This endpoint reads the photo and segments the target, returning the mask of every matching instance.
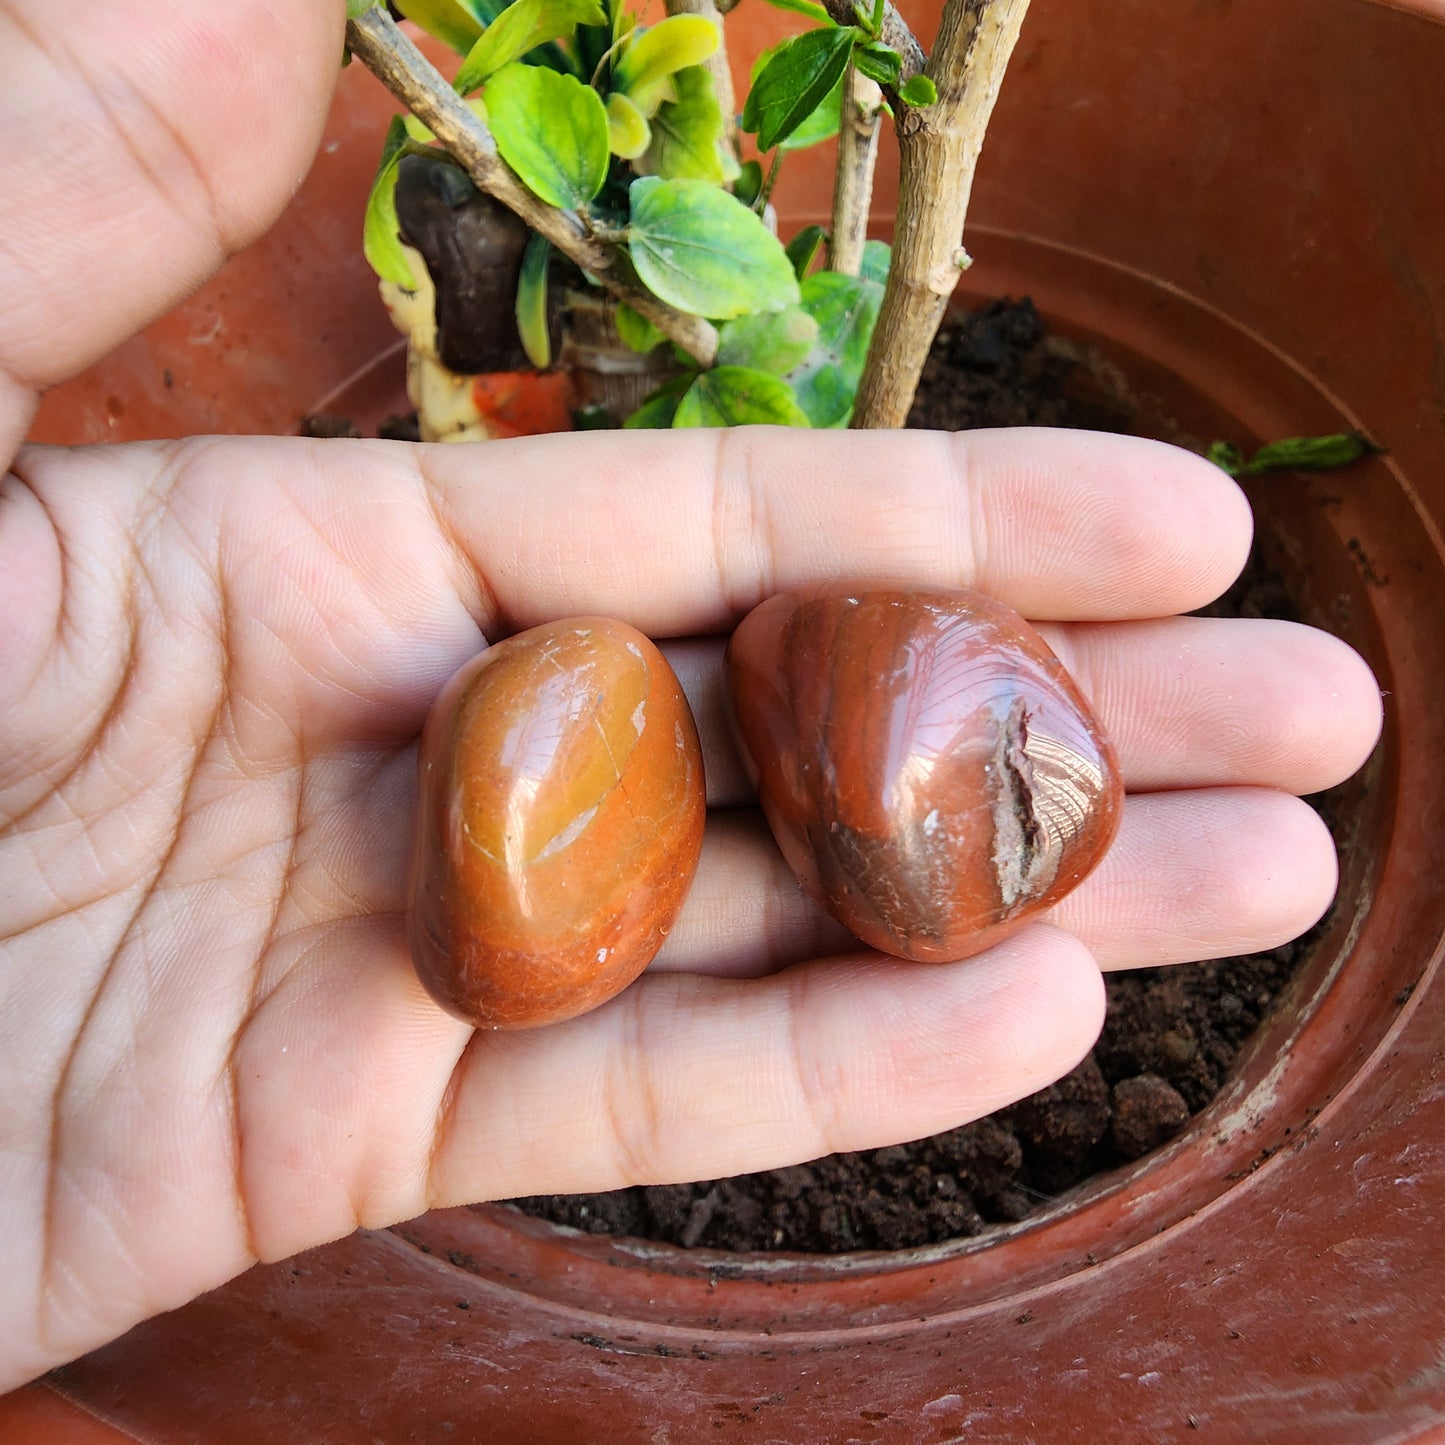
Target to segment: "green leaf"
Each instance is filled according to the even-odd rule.
[[[879,41],[871,40],[856,45],[853,54],[853,61],[859,72],[883,87],[891,87],[897,84],[901,70],[901,57],[897,51]]]
[[[580,24],[606,25],[607,18],[598,0],[516,0],[492,22],[469,52],[454,82],[457,91],[464,94],[479,87],[492,75],[545,42],[568,35]]]
[[[807,275],[827,238],[827,233],[822,226],[814,224],[803,227],[787,245],[786,252],[794,268],[795,274],[800,282]]]
[[[551,364],[551,341],[548,317],[548,269],[551,257],[551,244],[543,237],[534,233],[530,237],[524,250],[520,271],[515,311],[518,334],[529,361],[539,370],[546,370]]]
[[[766,151],[790,136],[842,80],[858,30],[853,27],[830,27],[804,33],[781,44],[759,72],[749,92],[742,114],[742,129],[757,134],[759,148]]]
[[[575,62],[574,57],[564,50],[554,41],[549,41],[526,53],[525,58],[529,63],[545,65],[549,68],[576,75],[585,80],[590,75],[590,71],[582,71]],[[499,16],[513,4],[515,0],[456,0],[473,13],[484,29],[494,23]]]
[[[637,354],[647,354],[665,339],[665,333],[625,303],[619,302],[615,315],[615,323],[620,339],[627,348]]]
[[[888,243],[878,240],[867,240],[864,245],[859,274],[862,279],[874,282],[880,286],[886,286],[891,266],[891,248]]]
[[[607,111],[598,93],[572,76],[516,62],[495,73],[488,83],[485,95],[488,122],[500,153],[536,196],[559,208],[576,209],[595,197],[605,181],[609,160],[609,131]]]
[[[466,55],[482,35],[485,19],[459,0],[396,0],[396,8],[403,15],[462,55]]]
[[[1260,448],[1241,470],[1240,475],[1252,476],[1287,470],[1310,471],[1324,471],[1348,465],[1366,456],[1379,454],[1381,449],[1360,433],[1338,433],[1327,435],[1281,439]]]
[[[678,396],[657,395],[645,401],[623,421],[623,429],[667,429],[672,427],[680,400]]]
[[[603,404],[595,403],[586,403],[573,412],[571,417],[573,429],[577,431],[610,430],[615,429],[616,425],[609,410]]]
[[[638,171],[668,179],[696,179],[722,185],[737,175],[738,163],[726,143],[723,118],[710,74],[702,65],[684,69],[671,78],[676,90],[676,100],[662,104],[651,119],[651,143],[637,162]]]
[[[410,290],[416,290],[417,282],[399,235],[400,227],[395,198],[398,169],[407,141],[407,134],[402,116],[395,116],[389,125],[376,175],[366,204],[363,226],[363,246],[366,259],[379,277]]]
[[[805,149],[831,139],[839,132],[846,76],[846,69],[833,88],[811,114],[780,145],[780,149],[785,152]]]
[[[1232,477],[1237,477],[1244,465],[1244,456],[1241,450],[1233,444],[1223,440],[1215,440],[1208,449],[1206,458]]]
[[[665,429],[671,427],[681,399],[692,383],[695,372],[672,379],[650,395],[623,423],[624,429]]]
[[[614,72],[614,86],[627,94],[644,114],[650,115],[667,96],[663,84],[680,71],[700,65],[716,51],[721,37],[716,22],[699,15],[681,14],[671,16],[648,28],[634,32],[625,45]]]
[[[806,16],[823,25],[834,25],[833,21],[825,7],[810,0],[768,0],[768,3],[777,9]]]
[[[381,0],[347,0],[346,15],[348,19],[358,18],[370,10],[378,6]]]
[[[755,158],[742,163],[733,186],[733,193],[741,202],[752,207],[760,195],[763,182],[763,171],[760,162]]]
[[[606,106],[610,151],[624,159],[635,160],[648,150],[652,140],[652,131],[647,119],[633,102],[620,92],[614,92],[607,97]]]
[[[1226,441],[1217,440],[1208,449],[1206,457],[1232,476],[1256,476],[1282,471],[1323,471],[1345,466],[1368,456],[1381,454],[1382,449],[1360,433],[1338,433],[1326,435],[1283,438],[1262,447],[1246,462],[1240,448]]]
[[[644,177],[632,182],[628,249],[642,283],[663,300],[684,312],[721,319],[798,303],[798,282],[782,245],[755,213],[727,192],[702,180]]]
[[[741,366],[720,366],[700,374],[688,389],[677,407],[672,424],[674,428],[717,427],[763,424],[806,427],[810,424],[785,381],[768,373]]]
[[[833,88],[815,109],[779,147],[783,152],[805,149],[830,139],[838,133],[843,105],[843,92],[846,81],[846,69]],[[755,84],[761,71],[777,52],[779,46],[762,51],[752,67],[750,84]]]
[[[783,376],[803,362],[810,352],[818,334],[818,324],[801,306],[791,306],[778,311],[754,313],[723,323],[719,330],[719,347],[716,364],[747,367]]]
[[[910,106],[923,107],[934,105],[938,98],[935,84],[928,76],[920,74],[911,78],[898,92],[899,99]]]
[[[883,297],[883,288],[875,281],[823,271],[808,276],[801,286],[801,304],[819,325],[818,338],[808,358],[788,376],[798,402],[814,427],[834,427],[847,425]]]

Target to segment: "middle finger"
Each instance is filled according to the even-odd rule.
[[[1331,635],[1297,624],[1274,620],[1177,617],[1148,621],[1096,624],[1044,624],[1038,629],[1077,682],[1117,751],[1126,787],[1131,792],[1230,785],[1265,787],[1301,794],[1319,791],[1348,778],[1370,754],[1380,728],[1380,693],[1367,667],[1353,650]],[[724,699],[722,639],[697,639],[663,644],[696,716],[707,768],[709,804],[734,806],[751,800],[752,793],[731,738]]]

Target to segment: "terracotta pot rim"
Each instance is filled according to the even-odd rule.
[[[1417,16],[1428,21],[1445,24],[1445,0],[1357,0],[1357,3],[1375,6]]]

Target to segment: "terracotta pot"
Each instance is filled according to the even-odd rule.
[[[823,1259],[733,1256],[573,1235],[498,1208],[447,1212],[261,1268],[0,1404],[5,1439],[322,1440],[668,1441],[1021,1440],[1402,1441],[1445,1421],[1445,1051],[1445,899],[1436,862],[1445,820],[1445,544],[1445,12],[1438,4],[1324,0],[1148,5],[1139,0],[1035,0],[985,154],[969,239],[975,294],[1028,293],[1062,331],[1101,342],[1137,387],[1193,435],[1249,441],[1361,426],[1390,451],[1345,475],[1271,480],[1260,492],[1261,526],[1312,615],[1366,652],[1389,694],[1386,743],[1353,792],[1339,918],[1221,1097],[1167,1149],[988,1239],[893,1255]],[[355,245],[385,104],[370,80],[350,71],[313,177],[280,227],[188,305],[44,406],[37,431],[50,439],[113,438],[206,429],[287,431],[344,383],[359,412],[396,405],[396,342]],[[801,177],[791,221],[821,218],[828,195],[822,177]],[[256,294],[275,308],[255,322],[232,307]]]

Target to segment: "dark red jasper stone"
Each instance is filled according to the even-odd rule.
[[[594,616],[549,624],[505,640],[469,662],[443,689],[429,717],[421,744],[420,798],[411,857],[408,926],[413,959],[422,983],[443,1007],[480,1027],[523,1028],[573,1018],[612,997],[644,970],[667,935],[690,885],[700,853],[706,806],[701,753],[691,712],[672,669],[649,639],[626,624]]]
[[[1014,611],[981,594],[954,589],[832,586],[769,598],[743,620],[727,649],[727,676],[736,734],[776,840],[792,869],[813,895],[859,939],[887,953],[922,961],[958,960],[994,943],[1061,898],[1097,864],[1115,835],[1124,796],[1113,752],[1080,692],[1038,634]]]

